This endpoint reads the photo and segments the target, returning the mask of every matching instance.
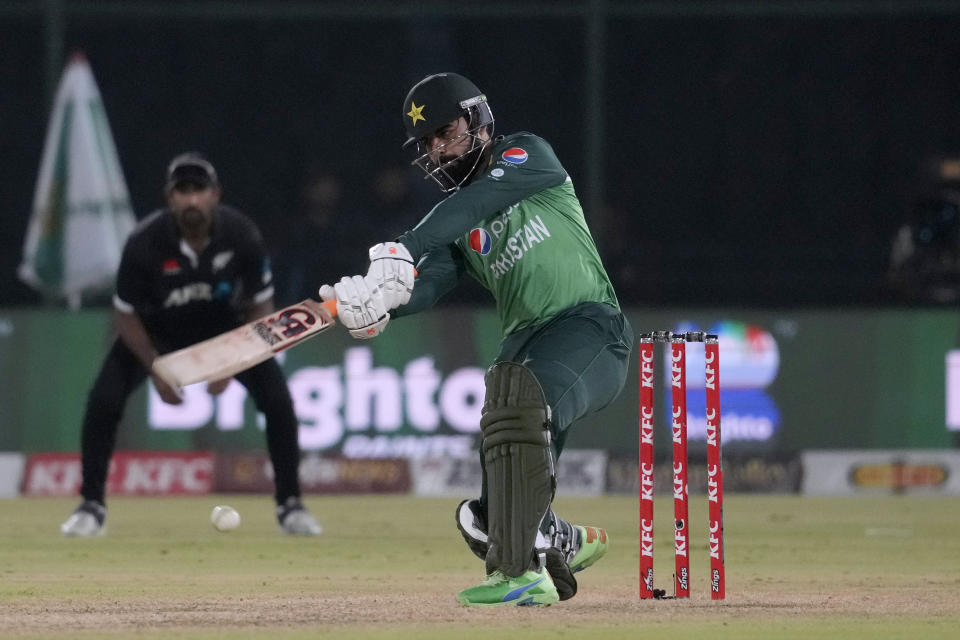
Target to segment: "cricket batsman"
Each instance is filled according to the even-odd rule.
[[[371,248],[368,274],[344,278],[319,292],[324,300],[336,299],[339,318],[355,338],[370,339],[382,333],[390,319],[429,309],[468,273],[493,294],[503,334],[498,354],[485,375],[485,398],[482,408],[480,458],[484,475],[479,498],[462,502],[456,509],[456,524],[472,552],[485,561],[486,581],[458,593],[463,605],[547,605],[574,596],[578,587],[573,574],[592,565],[607,552],[608,538],[602,528],[573,525],[557,516],[550,507],[556,491],[555,461],[561,455],[570,427],[582,416],[605,407],[618,396],[624,384],[634,337],[589,232],[572,180],[545,139],[524,131],[494,138],[494,118],[486,97],[469,79],[454,73],[437,73],[416,83],[403,101],[402,115],[414,163],[447,194],[413,229]]]

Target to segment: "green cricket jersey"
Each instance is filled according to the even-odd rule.
[[[546,140],[524,131],[495,140],[486,167],[466,186],[436,205],[415,228],[398,237],[417,262],[418,276],[410,302],[393,313],[403,316],[427,308],[453,287],[464,270],[480,282],[495,298],[504,336],[546,320],[565,309],[583,302],[602,302],[620,309],[614,291],[599,257],[570,178]]]

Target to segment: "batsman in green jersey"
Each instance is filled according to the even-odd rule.
[[[390,319],[430,308],[467,273],[480,282],[495,298],[503,333],[500,351],[485,377],[486,390],[480,426],[483,479],[480,498],[461,502],[456,511],[457,526],[472,551],[486,562],[487,581],[459,593],[459,602],[469,605],[544,605],[572,597],[578,588],[573,574],[593,564],[607,552],[607,533],[599,527],[571,525],[550,509],[556,488],[555,461],[562,452],[569,428],[579,417],[605,407],[619,395],[626,377],[634,334],[619,305],[588,228],[571,179],[546,141],[526,131],[493,138],[494,119],[486,98],[470,80],[451,72],[427,76],[409,91],[402,108],[408,140],[404,146],[416,150],[415,163],[450,196],[438,203],[416,226],[393,241],[371,247],[368,275],[348,277],[320,289],[324,300],[337,299],[339,320],[359,339],[379,336]]]

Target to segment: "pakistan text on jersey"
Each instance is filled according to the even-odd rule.
[[[539,215],[538,215],[512,234],[506,242],[506,248],[498,254],[489,267],[497,280],[511,271],[515,264],[536,244],[543,242],[545,237],[552,237]]]
[[[495,238],[499,239],[507,227],[509,217],[519,206],[519,202],[511,205],[502,211],[490,224],[487,230],[492,233]]]

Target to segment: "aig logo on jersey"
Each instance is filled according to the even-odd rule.
[[[208,301],[213,300],[211,284],[203,282],[199,282],[189,284],[181,288],[172,290],[164,302],[163,307],[166,308],[183,306],[193,301]]]
[[[490,253],[492,246],[492,239],[490,235],[485,229],[479,228],[474,228],[469,235],[469,244],[471,249],[484,256]]]
[[[528,158],[528,153],[523,148],[517,147],[513,147],[503,152],[502,159],[512,164],[522,164],[526,162]]]

